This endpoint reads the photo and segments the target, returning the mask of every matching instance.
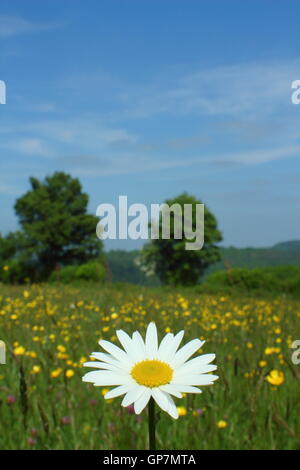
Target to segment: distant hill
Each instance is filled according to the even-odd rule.
[[[247,248],[221,247],[222,261],[211,266],[207,271],[207,273],[226,268],[235,267],[244,267],[249,268],[285,265],[293,265],[300,266],[300,241],[289,241],[276,244],[272,247],[260,248]]]
[[[294,241],[290,241],[278,243],[273,246],[273,249],[279,250],[292,251],[299,251],[300,253],[300,240],[292,240]]]
[[[243,267],[248,268],[290,265],[300,266],[300,240],[295,240],[275,244],[274,246],[262,248],[252,248],[220,247],[221,251],[222,261],[214,264],[206,271],[204,278],[210,273],[218,270],[236,267]],[[112,282],[127,282],[137,284],[153,286],[159,284],[159,280],[155,277],[147,278],[135,263],[135,260],[139,254],[138,250],[131,251],[117,250],[113,250],[106,253],[108,263],[111,273]]]

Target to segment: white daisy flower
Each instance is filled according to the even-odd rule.
[[[131,337],[121,329],[116,332],[118,338],[124,350],[106,340],[102,340],[98,343],[107,352],[94,352],[90,357],[98,360],[84,363],[84,366],[98,368],[99,370],[86,373],[83,377],[83,382],[91,382],[96,386],[117,386],[105,394],[105,399],[110,399],[118,396],[125,395],[121,405],[125,407],[134,404],[135,414],[141,413],[152,397],[162,410],[166,411],[173,418],[178,419],[177,407],[170,395],[181,398],[183,393],[202,393],[198,386],[211,385],[219,377],[210,373],[215,370],[218,366],[210,364],[215,358],[215,354],[205,354],[188,360],[205,342],[198,339],[193,339],[178,350],[184,334],[184,330],[174,335],[168,332],[159,345],[156,326],[152,321],[147,328],[145,343],[139,332],[135,331]]]

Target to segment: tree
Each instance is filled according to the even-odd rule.
[[[32,258],[36,259],[43,272],[45,278],[56,266],[83,263],[91,259],[98,257],[102,249],[102,243],[96,236],[95,229],[99,219],[95,216],[87,214],[88,195],[83,193],[79,180],[61,172],[55,172],[52,176],[48,176],[42,182],[33,177],[30,178],[31,190],[17,200],[15,204],[15,210],[21,224],[26,241],[26,249]]]
[[[0,235],[0,279],[2,282],[15,283],[23,282],[27,279],[34,279],[35,268],[30,258],[27,245],[27,240],[22,231],[18,231],[16,232],[12,232],[5,236]]]
[[[0,264],[4,264],[15,255],[16,249],[16,245],[14,242],[13,237],[14,239],[14,234],[11,233],[6,236],[2,236],[0,233]]]
[[[209,265],[220,260],[220,252],[216,243],[222,240],[221,232],[218,230],[216,217],[204,206],[204,244],[202,249],[196,250],[186,250],[186,242],[192,242],[186,239],[182,229],[181,233],[182,239],[175,238],[174,227],[174,213],[171,213],[170,239],[163,239],[161,235],[162,233],[162,216],[160,215],[158,227],[159,239],[153,239],[148,243],[144,247],[141,254],[141,262],[144,267],[144,271],[158,276],[163,284],[172,285],[193,285],[197,283],[200,277]],[[196,205],[202,202],[190,195],[184,193],[173,199],[164,202],[170,207],[174,204],[179,204],[182,211],[182,227],[183,223],[184,204],[192,204],[192,228],[195,232],[196,224]]]

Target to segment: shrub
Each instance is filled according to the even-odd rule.
[[[104,282],[106,278],[106,270],[103,264],[96,262],[90,262],[79,266],[74,265],[66,266],[58,270],[53,271],[50,277],[49,281],[57,281],[65,283],[71,283],[75,281],[85,281]]]
[[[76,271],[75,276],[77,280],[84,280],[102,282],[105,280],[106,275],[106,271],[104,266],[99,263],[95,262],[91,262],[78,266]]]
[[[300,294],[300,267],[296,266],[280,266],[276,267],[256,268],[253,269],[241,268],[235,268],[227,270],[217,271],[208,276],[205,282],[201,285],[200,290],[215,293],[220,291],[225,292],[229,292],[233,290],[253,291],[282,292],[296,294]]]

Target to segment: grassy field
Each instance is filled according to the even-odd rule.
[[[104,400],[101,389],[81,381],[82,375],[90,369],[81,367],[93,351],[101,350],[97,343],[101,337],[116,342],[115,330],[121,328],[130,333],[137,329],[144,335],[146,324],[154,319],[161,337],[168,331],[186,330],[183,342],[198,337],[204,339],[203,353],[216,353],[219,379],[213,386],[204,387],[201,395],[188,395],[177,402],[181,415],[176,422],[162,411],[157,427],[158,447],[162,449],[300,449],[300,403],[299,399],[300,367],[292,364],[290,347],[293,340],[300,339],[300,301],[284,296],[261,298],[199,295],[192,290],[178,290],[150,289],[117,285],[101,287],[93,285],[67,287],[46,285],[25,287],[0,286],[0,339],[5,341],[7,348],[6,365],[0,365],[0,449],[147,449],[147,413],[136,416],[130,410],[120,406],[121,399],[117,398],[108,402]],[[279,371],[274,381],[269,374],[274,370]]]

